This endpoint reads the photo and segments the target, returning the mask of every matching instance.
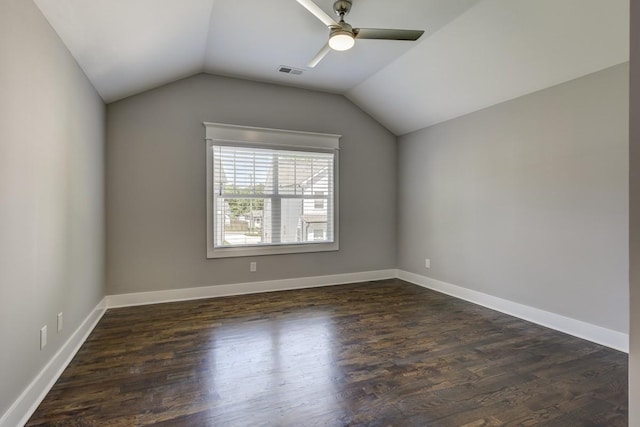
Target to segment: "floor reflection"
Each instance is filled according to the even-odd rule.
[[[305,419],[311,424],[313,418],[332,413],[334,417],[341,411],[336,383],[341,377],[340,369],[337,365],[334,352],[335,328],[333,321],[327,313],[313,313],[312,316],[291,315],[276,319],[239,321],[213,329],[211,333],[212,344],[209,354],[210,375],[209,384],[210,393],[217,399],[217,404],[211,411],[212,417],[222,406],[227,414],[230,406],[246,422],[246,413],[260,413],[260,405],[268,405],[269,412],[273,413],[274,406],[282,406],[283,410],[279,412],[280,421],[287,421]],[[298,402],[293,408],[290,402]],[[269,422],[279,422],[273,419]]]

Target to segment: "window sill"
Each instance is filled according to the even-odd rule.
[[[234,247],[222,248],[207,248],[207,259],[242,257],[270,255],[306,253],[336,251],[340,249],[337,241],[332,243],[314,243],[287,245],[261,246]]]

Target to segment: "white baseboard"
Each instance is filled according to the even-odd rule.
[[[222,285],[158,291],[126,294],[110,295],[106,297],[108,308],[122,307],[208,298],[248,294],[318,287],[396,278],[396,269],[384,270],[341,274],[299,278],[253,282],[230,284]]]
[[[621,351],[628,353],[629,349],[629,338],[628,334],[623,333],[557,314],[532,307],[448,283],[402,270],[397,270],[397,277],[408,282],[461,299],[507,314],[556,330]]]
[[[106,300],[104,297],[100,302],[85,319],[80,326],[76,329],[62,346],[9,408],[0,419],[0,427],[10,427],[23,426],[35,411],[46,395],[58,379],[104,314],[106,310]]]

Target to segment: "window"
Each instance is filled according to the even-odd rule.
[[[207,134],[207,257],[212,258],[338,250],[337,206],[337,189],[338,135],[332,135],[205,123]]]

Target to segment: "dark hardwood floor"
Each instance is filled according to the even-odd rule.
[[[349,426],[627,426],[627,356],[628,355],[397,280],[115,309],[109,310],[27,424],[31,426]]]

